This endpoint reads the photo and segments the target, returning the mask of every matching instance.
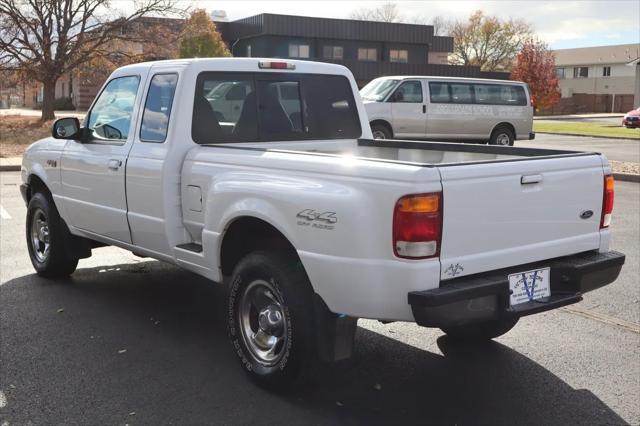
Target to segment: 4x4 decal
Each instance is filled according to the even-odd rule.
[[[297,225],[302,226],[309,226],[318,229],[332,230],[335,228],[334,224],[338,222],[338,219],[335,212],[317,212],[312,209],[305,209],[296,214],[297,219],[298,217]]]

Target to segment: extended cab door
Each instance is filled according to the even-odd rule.
[[[131,244],[131,239],[127,217],[127,206],[125,192],[125,170],[127,155],[132,143],[132,131],[135,127],[133,120],[136,114],[141,79],[141,75],[128,75],[114,78],[105,85],[85,119],[86,137],[81,141],[70,140],[63,153],[61,163],[61,177],[64,208],[68,225]]]
[[[395,137],[424,137],[426,129],[426,106],[424,100],[422,82],[418,80],[408,80],[401,83],[395,90],[389,98],[387,102],[391,103],[392,122]]]

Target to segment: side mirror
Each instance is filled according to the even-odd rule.
[[[80,135],[80,123],[78,119],[74,117],[68,118],[62,118],[55,121],[53,127],[52,134],[53,138],[58,139],[79,139]]]

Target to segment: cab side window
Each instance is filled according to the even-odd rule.
[[[90,137],[93,142],[120,142],[124,143],[128,138],[133,109],[139,84],[139,76],[128,76],[113,79],[108,83],[100,94],[89,114],[88,123],[87,127],[90,132]]]
[[[422,88],[422,84],[418,81],[408,81],[402,83],[395,91],[390,99],[391,102],[410,103],[423,103]]]
[[[146,142],[154,142],[161,143],[165,141],[177,82],[178,78],[177,74],[156,74],[152,79],[149,88],[143,114],[140,132],[140,140]]]

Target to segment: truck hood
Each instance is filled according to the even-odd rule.
[[[66,140],[56,139],[52,137],[46,137],[35,142],[28,146],[25,151],[25,154],[30,154],[34,152],[41,151],[62,151],[64,148],[67,142]]]

